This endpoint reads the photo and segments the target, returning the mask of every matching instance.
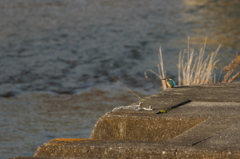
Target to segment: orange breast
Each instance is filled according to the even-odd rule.
[[[168,87],[172,87],[167,81],[166,82],[166,83]]]

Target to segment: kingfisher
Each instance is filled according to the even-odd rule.
[[[177,86],[175,82],[175,81],[170,78],[165,78],[161,80],[166,80],[166,83],[168,87],[172,88],[176,86]]]

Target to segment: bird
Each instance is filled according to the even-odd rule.
[[[165,78],[161,80],[166,80],[166,83],[168,87],[172,88],[176,86],[177,86],[175,82],[175,81],[170,78]]]

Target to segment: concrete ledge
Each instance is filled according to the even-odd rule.
[[[238,150],[232,151],[221,149],[215,150],[208,146],[205,148],[201,148],[193,146],[184,146],[173,144],[166,142],[140,142],[118,141],[97,140],[87,141],[77,141],[73,142],[59,141],[61,140],[55,141],[53,140],[48,143],[42,146],[40,146],[34,156],[39,156],[46,157],[50,156],[61,157],[66,157],[70,156],[72,157],[95,158],[153,158],[164,158],[168,159],[175,158],[216,158],[220,159],[233,158],[239,158],[240,154]]]
[[[89,139],[55,139],[39,147],[33,156],[38,157],[68,157],[91,158],[167,158],[165,159],[178,158],[188,159],[197,158],[214,158],[218,159],[235,158],[240,158],[240,144],[239,146],[240,137],[240,83],[232,84],[205,85],[197,86],[190,86],[171,88],[141,100],[142,104],[141,107],[147,107],[152,106],[155,110],[145,111],[139,111],[132,109],[120,109],[113,111],[107,113],[99,119]],[[167,113],[157,114],[161,109],[168,109]]]
[[[189,117],[169,116],[159,115],[155,113],[151,115],[136,114],[132,115],[128,114],[129,115],[114,114],[110,113],[105,115],[99,119],[92,134],[90,138],[93,139],[117,140],[141,141],[166,141],[184,132],[198,124],[204,121],[207,118],[201,117]]]

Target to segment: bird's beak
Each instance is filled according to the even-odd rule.
[[[160,80],[166,80],[166,78],[162,79]]]

